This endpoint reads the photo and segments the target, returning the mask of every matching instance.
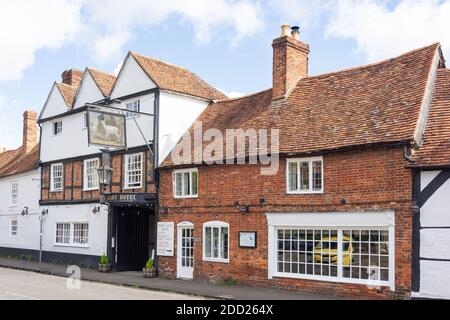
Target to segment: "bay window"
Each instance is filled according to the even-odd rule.
[[[393,213],[385,213],[375,212],[373,213],[310,213],[288,214],[267,214],[269,225],[269,278],[276,277],[282,277],[363,284],[375,286],[389,286],[393,288],[395,284],[394,259],[394,236]]]
[[[287,193],[292,194],[315,193],[323,193],[323,157],[312,157],[314,158],[287,159],[286,174],[287,186]]]
[[[229,262],[229,224],[224,222],[216,221],[211,222],[203,224],[203,260],[206,261]]]

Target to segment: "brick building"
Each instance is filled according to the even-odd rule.
[[[434,90],[438,71],[445,69],[445,62],[438,43],[378,63],[318,76],[308,76],[309,46],[299,40],[298,28],[283,26],[281,36],[273,41],[273,88],[241,98],[211,103],[159,169],[160,179],[160,223],[173,223],[175,232],[175,254],[158,256],[160,274],[165,277],[194,278],[231,281],[253,285],[277,287],[320,293],[354,296],[387,297],[398,296],[409,297],[412,287],[412,251],[413,219],[417,211],[413,197],[412,155],[421,148]],[[278,152],[269,155],[279,157],[279,165],[272,175],[261,174],[267,163],[250,164],[251,159],[265,154],[263,150],[251,147],[251,142],[262,135],[260,129],[279,130]],[[226,129],[243,129],[246,135],[244,144],[230,144]],[[234,151],[231,157],[217,152],[222,145]],[[195,139],[195,129],[200,123],[204,141]],[[222,134],[222,140],[211,140],[210,128]],[[206,155],[216,163],[205,162],[199,155]],[[255,129],[258,135],[250,135],[250,129]],[[182,148],[191,144],[191,150]],[[246,164],[237,164],[238,159]]]

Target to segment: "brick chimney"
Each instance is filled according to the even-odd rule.
[[[37,145],[38,141],[37,118],[37,113],[33,111],[25,111],[23,115],[23,140],[22,147],[25,153],[29,152]]]
[[[295,85],[300,78],[308,76],[308,65],[309,45],[300,41],[299,27],[291,27],[288,25],[281,25],[281,35],[273,41],[272,48],[273,46],[273,100],[279,100],[284,98],[289,89],[291,89],[293,85]]]
[[[75,69],[70,69],[64,71],[61,76],[62,80],[62,83],[73,86],[77,86],[80,82],[82,78],[83,74],[83,72],[79,70]]]

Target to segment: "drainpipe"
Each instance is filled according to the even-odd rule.
[[[39,217],[40,223],[40,240],[39,257],[39,264],[43,263],[42,262],[42,256],[43,238],[43,220],[45,215],[48,214],[48,209],[44,209],[41,213]]]
[[[406,145],[404,145],[404,157],[407,161],[412,162],[413,162],[413,160],[410,154],[408,154],[408,149]]]

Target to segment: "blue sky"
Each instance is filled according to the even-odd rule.
[[[314,75],[381,60],[438,41],[442,43],[445,56],[450,57],[450,1],[426,0],[274,0],[262,1],[240,0],[126,0],[106,0],[98,1],[76,0],[0,0],[0,146],[11,148],[20,145],[22,131],[21,118],[25,109],[40,111],[54,81],[59,79],[63,70],[74,67],[81,69],[87,66],[114,73],[129,50],[170,62],[188,68],[225,93],[243,94],[254,92],[271,87],[272,40],[279,35],[279,28],[282,23],[301,26],[301,40],[310,44],[310,74]]]

